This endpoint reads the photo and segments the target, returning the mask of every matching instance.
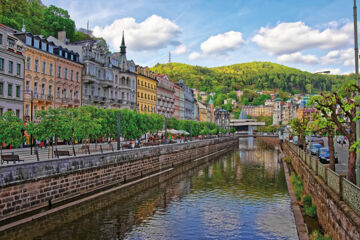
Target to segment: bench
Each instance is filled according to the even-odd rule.
[[[20,160],[19,155],[14,155],[15,154],[11,155],[1,155],[1,161],[4,162],[6,161],[8,163],[10,161],[14,162],[15,164],[17,160],[18,161],[23,161],[25,160]]]
[[[69,151],[63,151],[65,150],[59,151],[60,150],[55,150],[54,153],[56,157],[65,156],[71,156]]]

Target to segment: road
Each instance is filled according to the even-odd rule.
[[[343,145],[337,143],[335,139],[334,145],[335,149],[335,153],[336,152],[338,157],[339,163],[335,165],[335,169],[337,173],[342,174],[347,174],[348,170],[348,158],[349,154],[348,147],[348,143],[347,143]],[[323,139],[326,147],[328,147],[328,141],[327,137],[324,137]]]

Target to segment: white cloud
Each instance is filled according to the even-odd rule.
[[[187,52],[188,51],[187,47],[183,44],[182,44],[178,46],[177,46],[175,50],[171,52],[174,54],[177,55],[181,55]]]
[[[341,63],[345,66],[352,66],[355,64],[354,49],[350,48],[349,49],[341,50],[335,50],[328,52],[328,54],[322,57],[321,58],[321,63],[324,64],[337,63],[337,64]]]
[[[178,45],[179,43],[176,39],[181,32],[179,27],[175,23],[168,19],[155,15],[153,15],[141,22],[136,22],[135,18],[123,18],[115,20],[112,24],[102,27],[97,26],[93,29],[93,33],[95,36],[102,37],[107,41],[108,41],[113,49],[119,49],[122,37],[122,31],[125,30],[125,41],[128,48],[133,51],[137,51],[159,49],[163,48],[169,45]]]
[[[321,31],[312,28],[299,21],[300,22],[280,23],[275,28],[261,27],[257,34],[252,39],[252,41],[272,55],[278,55],[294,53],[306,49],[314,48],[331,49],[344,47],[350,44],[352,40],[353,28],[352,24],[348,23],[339,28],[335,23],[330,23],[331,27]]]
[[[314,55],[302,55],[300,52],[296,52],[296,53],[289,54],[285,54],[278,57],[278,61],[285,63],[291,62],[294,63],[299,63],[312,64],[316,64],[319,62],[318,58]]]
[[[210,37],[200,45],[200,49],[206,54],[211,54],[218,53],[223,54],[227,52],[235,49],[241,46],[244,42],[241,32],[230,31],[225,33],[216,35]]]
[[[201,58],[205,56],[204,55],[198,52],[192,52],[189,56],[189,60],[196,60]]]

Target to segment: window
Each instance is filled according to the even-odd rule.
[[[35,39],[34,40],[34,46],[35,48],[39,48],[39,40]]]
[[[8,63],[8,73],[13,73],[13,63],[14,62],[10,61]]]
[[[39,60],[36,59],[35,62],[35,72],[38,72],[38,66]]]
[[[69,95],[71,100],[72,100],[72,96],[73,92],[74,91],[70,90],[70,94]]]
[[[67,79],[67,68],[64,68],[64,78]]]
[[[20,86],[17,85],[16,88],[16,97],[19,98],[20,98]]]
[[[32,45],[32,38],[30,36],[26,36],[26,45]]]
[[[58,77],[61,77],[61,66],[58,66]]]
[[[49,45],[49,51],[48,49],[49,53],[53,53],[53,46]]]
[[[68,52],[65,51],[65,58],[68,58]]]
[[[2,82],[0,82],[0,95],[3,95],[4,89],[4,83]]]
[[[76,72],[76,81],[79,82],[79,72]]]
[[[60,98],[60,87],[58,87],[57,90],[57,98]]]
[[[36,81],[34,84],[34,94],[37,94],[37,86],[38,86]]]
[[[21,74],[21,64],[17,63],[16,73],[19,77]]]
[[[49,89],[48,94],[51,98],[52,95],[52,85],[49,85]]]
[[[67,93],[66,89],[63,89],[63,98],[66,99],[66,91]]]
[[[10,97],[12,96],[12,84],[8,84],[8,95],[7,93],[8,97]]]
[[[4,59],[2,58],[0,58],[0,71],[4,71]]]
[[[16,111],[16,115],[19,119],[20,117],[20,110],[18,108]]]
[[[41,50],[42,49],[44,51],[48,50],[47,49],[47,44],[44,42],[42,42]]]
[[[29,106],[27,103],[25,106],[25,116],[29,116]]]
[[[42,73],[45,74],[46,72],[46,63],[44,60],[42,63]]]
[[[27,57],[27,70],[32,70],[30,69],[31,67],[31,58],[29,57]]]
[[[45,84],[42,84],[41,87],[41,95],[44,96],[45,94]]]
[[[3,44],[3,36],[0,32],[0,44]]]
[[[73,70],[70,70],[70,80],[73,81]]]
[[[59,56],[62,56],[62,51],[63,50],[59,49]]]
[[[29,91],[30,89],[30,81],[26,81],[26,85],[25,88],[26,86],[26,91]]]
[[[49,65],[49,75],[52,76],[53,65],[51,62]]]

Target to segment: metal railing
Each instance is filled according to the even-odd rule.
[[[324,181],[328,187],[334,191],[339,196],[341,200],[343,200],[360,216],[360,188],[352,183],[346,179],[346,174],[339,174],[329,169],[327,164],[320,163],[319,159],[313,157],[305,152],[297,146],[292,143],[286,142],[286,143],[290,148],[293,151],[299,156],[303,163],[309,167],[311,171],[312,171]]]

